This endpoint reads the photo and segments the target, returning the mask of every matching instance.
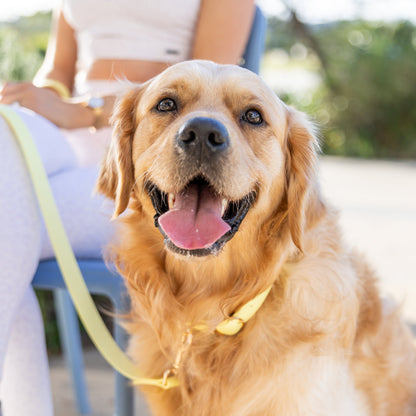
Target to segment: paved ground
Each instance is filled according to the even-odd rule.
[[[346,237],[350,242],[365,253],[380,278],[380,287],[384,293],[393,295],[398,301],[403,302],[403,314],[410,321],[416,324],[416,162],[407,162],[368,161],[333,158],[325,158],[321,166],[322,188],[327,198],[341,209],[340,217]]]
[[[114,416],[114,375],[113,371],[105,361],[95,350],[91,349],[84,352],[87,382],[92,411],[92,416]],[[75,403],[73,390],[69,373],[62,358],[55,357],[50,360],[50,365],[51,379],[55,413],[56,416],[78,416]],[[149,416],[144,402],[140,395],[136,395],[135,400],[135,416]]]
[[[380,277],[380,286],[383,292],[392,295],[403,304],[403,312],[407,320],[412,324],[416,323],[416,162],[364,161],[360,160],[324,157],[321,166],[321,173],[323,193],[330,201],[340,208],[340,218],[347,239],[358,248],[365,252]],[[113,416],[113,382],[112,371],[95,351],[88,351],[86,355],[87,379],[89,386],[94,416]],[[61,359],[57,358],[51,360],[51,373],[56,412],[56,416],[72,416],[76,414],[69,377]],[[147,415],[141,402],[137,400],[137,416]]]

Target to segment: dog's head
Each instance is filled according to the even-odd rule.
[[[269,233],[284,224],[294,242],[300,249],[305,217],[305,202],[316,158],[315,148],[316,140],[306,119],[299,113],[283,104],[255,74],[235,66],[221,65],[203,61],[193,61],[174,65],[144,85],[130,91],[119,101],[113,117],[114,135],[107,157],[103,164],[98,183],[98,190],[116,201],[114,216],[121,215],[133,197],[149,222],[154,221],[168,249],[180,254],[203,256],[220,252],[224,245],[237,234],[244,232],[257,239],[260,231]]]

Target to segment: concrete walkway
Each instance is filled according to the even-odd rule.
[[[416,162],[367,161],[351,159],[324,157],[321,164],[321,182],[324,195],[329,201],[340,209],[340,221],[343,226],[347,240],[365,253],[380,277],[380,287],[383,293],[390,294],[403,304],[403,314],[410,323],[416,325]],[[87,376],[94,416],[113,416],[113,372],[104,361],[95,351],[88,351],[86,355]],[[64,367],[62,359],[54,358],[51,362],[51,373],[55,406],[55,415],[60,416],[76,416],[72,388],[68,373]],[[142,402],[138,398],[136,416],[147,415]]]
[[[392,295],[398,301],[403,303],[403,313],[407,320],[416,323],[416,162],[367,161],[351,159],[330,158],[325,157],[321,165],[321,178],[323,192],[327,199],[340,209],[340,220],[348,241],[366,254],[368,259],[380,277],[380,287],[383,293]]]
[[[95,349],[88,349],[84,354],[87,384],[92,410],[91,416],[114,416],[114,373],[112,369]],[[71,379],[62,357],[54,357],[50,359],[50,369],[52,389],[54,404],[55,416],[78,416]],[[144,400],[140,394],[136,394],[135,401],[135,416],[149,416]]]

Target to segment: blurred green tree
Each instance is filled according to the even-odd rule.
[[[14,22],[0,24],[0,81],[16,81],[31,80],[34,76],[42,63],[45,55],[49,33],[49,29],[51,20],[51,13],[39,12],[33,16],[20,18]]]
[[[290,9],[290,17],[287,22],[272,18],[270,22],[266,48],[270,49],[278,47],[288,51],[297,42],[302,42],[317,57],[321,64],[320,72],[322,84],[306,103],[295,96],[287,96],[288,100],[317,118],[318,122],[323,126],[324,152],[333,154],[368,157],[385,157],[416,158],[416,152],[416,72],[416,27],[408,21],[385,24],[357,21],[336,22],[332,24],[309,26],[299,20],[294,10]]]
[[[380,25],[364,22],[345,22],[335,26],[326,28],[317,32],[317,37],[328,58],[327,74],[324,78],[326,89],[321,99],[326,110],[330,117],[327,134],[326,151],[357,156],[398,157],[416,157],[416,80],[416,27],[408,22]]]

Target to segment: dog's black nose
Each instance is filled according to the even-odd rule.
[[[196,117],[185,122],[179,130],[177,137],[177,144],[188,153],[201,157],[223,152],[229,147],[229,136],[226,127],[220,122],[212,118],[204,117]]]

